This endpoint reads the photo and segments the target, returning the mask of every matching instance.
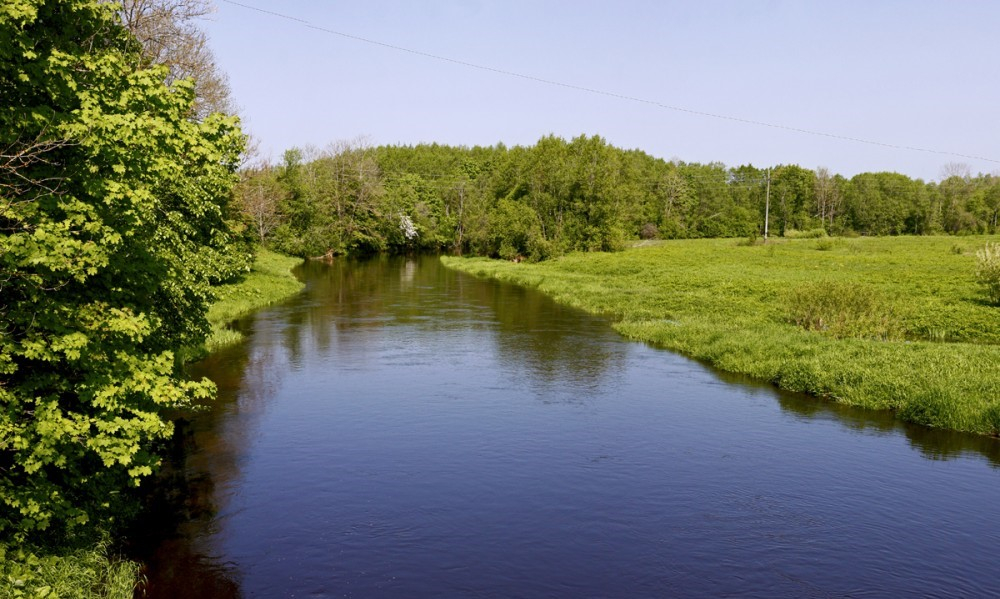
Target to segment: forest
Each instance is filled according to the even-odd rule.
[[[324,150],[294,148],[285,152],[279,164],[259,164],[243,169],[235,200],[258,241],[289,254],[308,257],[418,251],[447,252],[536,261],[574,251],[614,251],[630,240],[815,235],[821,234],[858,236],[995,233],[1000,215],[1000,176],[971,173],[963,164],[948,164],[941,182],[927,182],[890,172],[864,173],[847,178],[823,168],[812,170],[795,165],[728,167],[720,163],[701,164],[656,158],[642,151],[616,148],[600,137],[582,135],[570,141],[550,134],[531,146],[456,147],[434,144],[376,147],[360,142],[333,144]]]

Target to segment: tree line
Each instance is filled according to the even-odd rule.
[[[615,250],[632,238],[752,237],[763,234],[766,214],[771,234],[821,229],[831,234],[878,235],[996,233],[1000,211],[1000,176],[964,173],[961,165],[951,165],[949,175],[940,182],[926,182],[893,172],[863,173],[848,179],[822,168],[811,170],[795,165],[727,167],[720,163],[703,164],[661,160],[641,151],[616,148],[598,136],[580,136],[569,140],[549,135],[532,146],[457,147],[434,144],[373,147],[362,142],[334,144],[324,150],[294,148],[285,152],[279,164],[259,164],[243,171],[236,200],[258,240],[287,253],[309,257],[383,252],[448,251],[511,258],[542,259],[570,251]]]

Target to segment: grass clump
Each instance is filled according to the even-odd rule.
[[[723,370],[746,374],[790,390],[808,393],[855,406],[896,411],[900,418],[930,426],[997,436],[1000,431],[1000,313],[980,300],[973,255],[951,253],[952,237],[859,238],[836,242],[830,251],[815,252],[816,239],[795,239],[763,246],[738,245],[729,240],[681,240],[634,248],[615,254],[574,254],[542,263],[518,265],[481,259],[443,257],[445,264],[465,272],[534,287],[565,303],[614,318],[616,329],[627,337],[651,342],[711,364]]]
[[[976,253],[977,261],[976,275],[979,282],[986,289],[988,298],[991,303],[995,305],[1000,305],[1000,244],[988,242],[985,247]]]
[[[105,540],[92,547],[55,552],[35,548],[30,550],[24,546],[12,547],[0,544],[0,599],[26,598],[93,599],[132,599],[139,575],[138,563],[113,558],[109,542]]]

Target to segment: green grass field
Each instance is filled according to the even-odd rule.
[[[465,272],[534,287],[564,303],[611,317],[623,336],[656,344],[703,361],[723,370],[750,375],[788,389],[866,408],[894,410],[902,419],[924,425],[991,435],[1000,434],[1000,307],[988,305],[986,291],[975,281],[976,250],[999,237],[915,237],[777,240],[766,245],[730,240],[690,240],[654,242],[613,254],[576,254],[536,264],[444,257],[445,265]]]

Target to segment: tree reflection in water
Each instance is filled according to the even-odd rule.
[[[137,532],[136,554],[148,562],[149,597],[240,597],[240,582],[247,574],[230,554],[216,554],[227,542],[227,522],[239,518],[249,456],[257,440],[268,432],[260,426],[279,395],[287,401],[309,402],[309,394],[336,394],[327,389],[310,389],[302,376],[328,369],[352,373],[372,390],[382,391],[380,378],[392,372],[447,368],[458,352],[484,350],[498,373],[462,372],[459,377],[479,377],[503,388],[490,390],[494,402],[516,393],[556,407],[575,408],[608,404],[602,398],[625,386],[631,345],[609,332],[608,322],[556,304],[535,291],[479,280],[444,269],[434,256],[305,263],[299,271],[308,286],[300,296],[241,321],[247,342],[217,353],[191,368],[192,376],[209,376],[219,385],[219,400],[198,414],[181,415],[176,446],[165,467],[144,530]],[[728,393],[773,406],[775,398],[783,416],[875,436],[903,434],[925,458],[939,460],[974,454],[985,457],[993,467],[1000,465],[1000,444],[997,440],[926,429],[897,422],[891,414],[864,411],[805,396],[778,392],[772,386],[717,371],[713,378],[699,376],[700,385]],[[466,392],[450,381],[414,381],[422,393]],[[677,359],[678,376],[711,369],[692,362]],[[654,399],[669,398],[669,388],[648,390]],[[285,388],[293,376],[301,387],[290,392]],[[808,437],[817,426],[803,426],[799,435]],[[593,460],[612,459],[603,453],[591,456]],[[673,383],[669,379],[655,382],[665,387]],[[452,418],[476,418],[475,413]]]

